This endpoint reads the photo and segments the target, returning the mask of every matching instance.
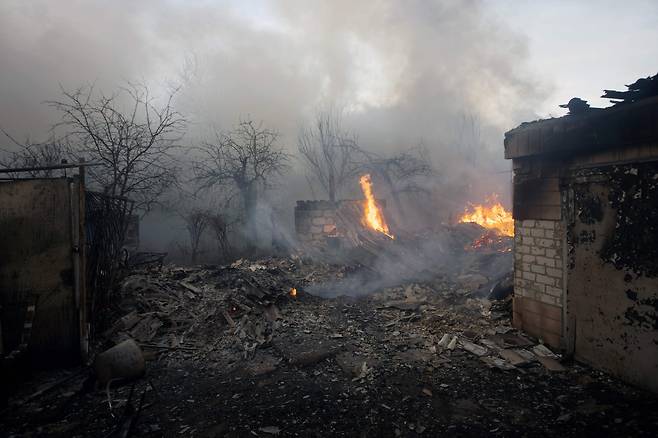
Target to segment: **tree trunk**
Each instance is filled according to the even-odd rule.
[[[333,175],[329,175],[328,190],[329,199],[333,204],[336,200],[336,191],[334,177]]]
[[[245,227],[244,232],[247,239],[247,251],[254,247],[253,243],[257,241],[258,235],[258,231],[256,225],[256,221],[257,191],[255,184],[251,184],[244,186],[241,190],[241,194],[244,206],[245,218]]]

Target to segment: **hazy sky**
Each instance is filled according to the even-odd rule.
[[[185,84],[177,103],[200,133],[208,126],[227,128],[246,115],[278,128],[292,149],[298,126],[323,104],[332,103],[346,107],[362,141],[372,148],[393,149],[421,142],[441,152],[466,142],[491,151],[502,161],[502,134],[525,120],[565,113],[557,105],[577,95],[596,105],[608,104],[598,98],[604,87],[622,88],[625,83],[658,71],[658,2],[650,0],[533,1],[509,0],[373,0],[369,1],[239,0],[218,1],[202,0],[59,0],[1,0],[0,5],[0,125],[17,136],[39,138],[59,116],[41,102],[58,97],[60,85],[69,89],[91,81],[108,93],[124,80],[142,80],[161,92],[172,81]],[[464,138],[463,118],[476,118],[479,138]]]
[[[609,101],[599,98],[603,89],[622,89],[636,78],[658,73],[658,2],[654,0],[542,0],[487,0],[487,7],[513,31],[525,37],[529,55],[528,63],[551,90],[545,101],[536,111],[542,115],[562,115],[565,111],[555,107],[575,96],[582,97],[594,106],[609,106]]]
[[[186,145],[193,145],[214,129],[228,129],[241,118],[250,117],[280,131],[282,145],[294,154],[300,125],[308,121],[318,109],[329,104],[346,108],[346,124],[357,133],[362,147],[385,154],[421,143],[427,147],[441,180],[433,190],[434,202],[426,205],[430,218],[462,209],[466,202],[496,192],[509,202],[511,164],[503,159],[503,133],[524,121],[566,114],[558,105],[577,95],[600,107],[608,104],[598,98],[604,88],[621,88],[639,77],[658,73],[658,2],[654,0],[592,0],[588,1],[528,0],[225,0],[0,0],[0,126],[19,138],[44,139],[59,115],[42,102],[60,97],[60,87],[70,89],[93,82],[108,94],[127,80],[146,82],[157,96],[173,84],[183,85],[175,104],[191,121]],[[285,190],[271,195],[286,198],[268,200],[290,213],[295,200],[311,197],[299,160],[294,171],[286,176]]]

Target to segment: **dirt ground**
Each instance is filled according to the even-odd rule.
[[[470,295],[463,284],[444,277],[421,283],[408,283],[359,298],[321,298],[305,292],[317,283],[349,275],[345,267],[306,265],[291,259],[272,259],[219,268],[173,268],[160,272],[139,272],[125,280],[122,312],[138,308],[139,322],[130,330],[125,327],[107,331],[104,348],[127,337],[137,338],[148,359],[145,377],[111,387],[109,393],[93,388],[87,367],[34,375],[1,413],[2,436],[28,437],[127,436],[271,437],[276,436],[316,437],[469,436],[656,436],[658,429],[658,398],[563,357],[548,358],[536,339],[527,338],[510,327],[509,299],[493,302]],[[526,360],[514,362],[509,355],[509,351],[521,352]],[[289,288],[297,286],[297,296],[290,296]],[[247,292],[256,284],[260,292]],[[451,347],[444,341],[457,338]],[[245,293],[252,298],[240,301]]]

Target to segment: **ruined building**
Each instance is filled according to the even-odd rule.
[[[651,97],[639,101],[624,103],[602,110],[591,110],[558,118],[525,123],[505,134],[505,157],[513,160],[514,182],[513,186],[515,229],[515,292],[513,320],[516,326],[582,361],[621,377],[630,382],[658,391],[658,97]]]
[[[333,202],[322,200],[297,201],[295,209],[295,227],[297,237],[302,244],[320,246],[346,244],[357,242],[368,229],[362,222],[363,212],[363,200],[344,200]],[[386,207],[385,200],[376,200],[377,205],[383,212]]]

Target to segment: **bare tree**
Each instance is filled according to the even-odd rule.
[[[214,238],[220,260],[224,260],[229,257],[231,250],[231,246],[228,237],[228,229],[229,225],[225,216],[220,213],[216,213],[208,215],[208,224]]]
[[[196,263],[199,252],[199,248],[202,236],[209,224],[210,214],[204,210],[195,208],[181,215],[185,223],[185,226],[188,233],[190,248],[190,254],[192,263]]]
[[[104,165],[89,168],[88,176],[96,184],[108,195],[131,198],[139,210],[148,211],[158,200],[161,195],[176,182],[176,163],[171,153],[178,147],[186,125],[185,119],[172,108],[172,100],[176,91],[171,92],[163,103],[157,106],[146,85],[129,84],[110,96],[95,92],[94,87],[80,88],[71,92],[63,90],[63,100],[47,102],[62,113],[62,122],[57,126],[65,127],[75,145],[75,153]]]
[[[4,130],[0,128],[0,132],[13,144],[16,150],[8,150],[0,149],[2,156],[0,156],[0,165],[6,168],[32,168],[53,166],[59,164],[65,163],[69,156],[69,147],[65,139],[53,137],[42,143],[36,143],[32,142],[28,139],[21,143]],[[25,172],[31,177],[51,177],[62,170],[43,169],[41,170],[33,170]]]
[[[195,180],[201,190],[208,189],[225,189],[229,186],[237,191],[248,225],[253,220],[257,203],[262,191],[272,186],[274,176],[281,175],[288,167],[289,156],[277,144],[279,137],[278,132],[265,128],[261,124],[257,125],[250,121],[242,121],[234,130],[224,133],[217,133],[215,142],[206,142],[200,149],[203,156],[194,164]]]
[[[298,136],[298,149],[308,168],[308,179],[316,180],[327,195],[330,201],[335,202],[342,189],[354,174],[357,168],[353,160],[352,154],[357,144],[356,136],[342,127],[342,114],[336,110],[332,108],[318,112],[313,124],[309,127],[303,127]]]
[[[422,183],[435,174],[426,149],[420,145],[388,157],[382,156],[359,149],[359,153],[363,156],[361,169],[377,176],[380,181],[384,183],[392,197],[399,211],[403,212],[400,197],[403,193],[424,193],[428,191]]]

